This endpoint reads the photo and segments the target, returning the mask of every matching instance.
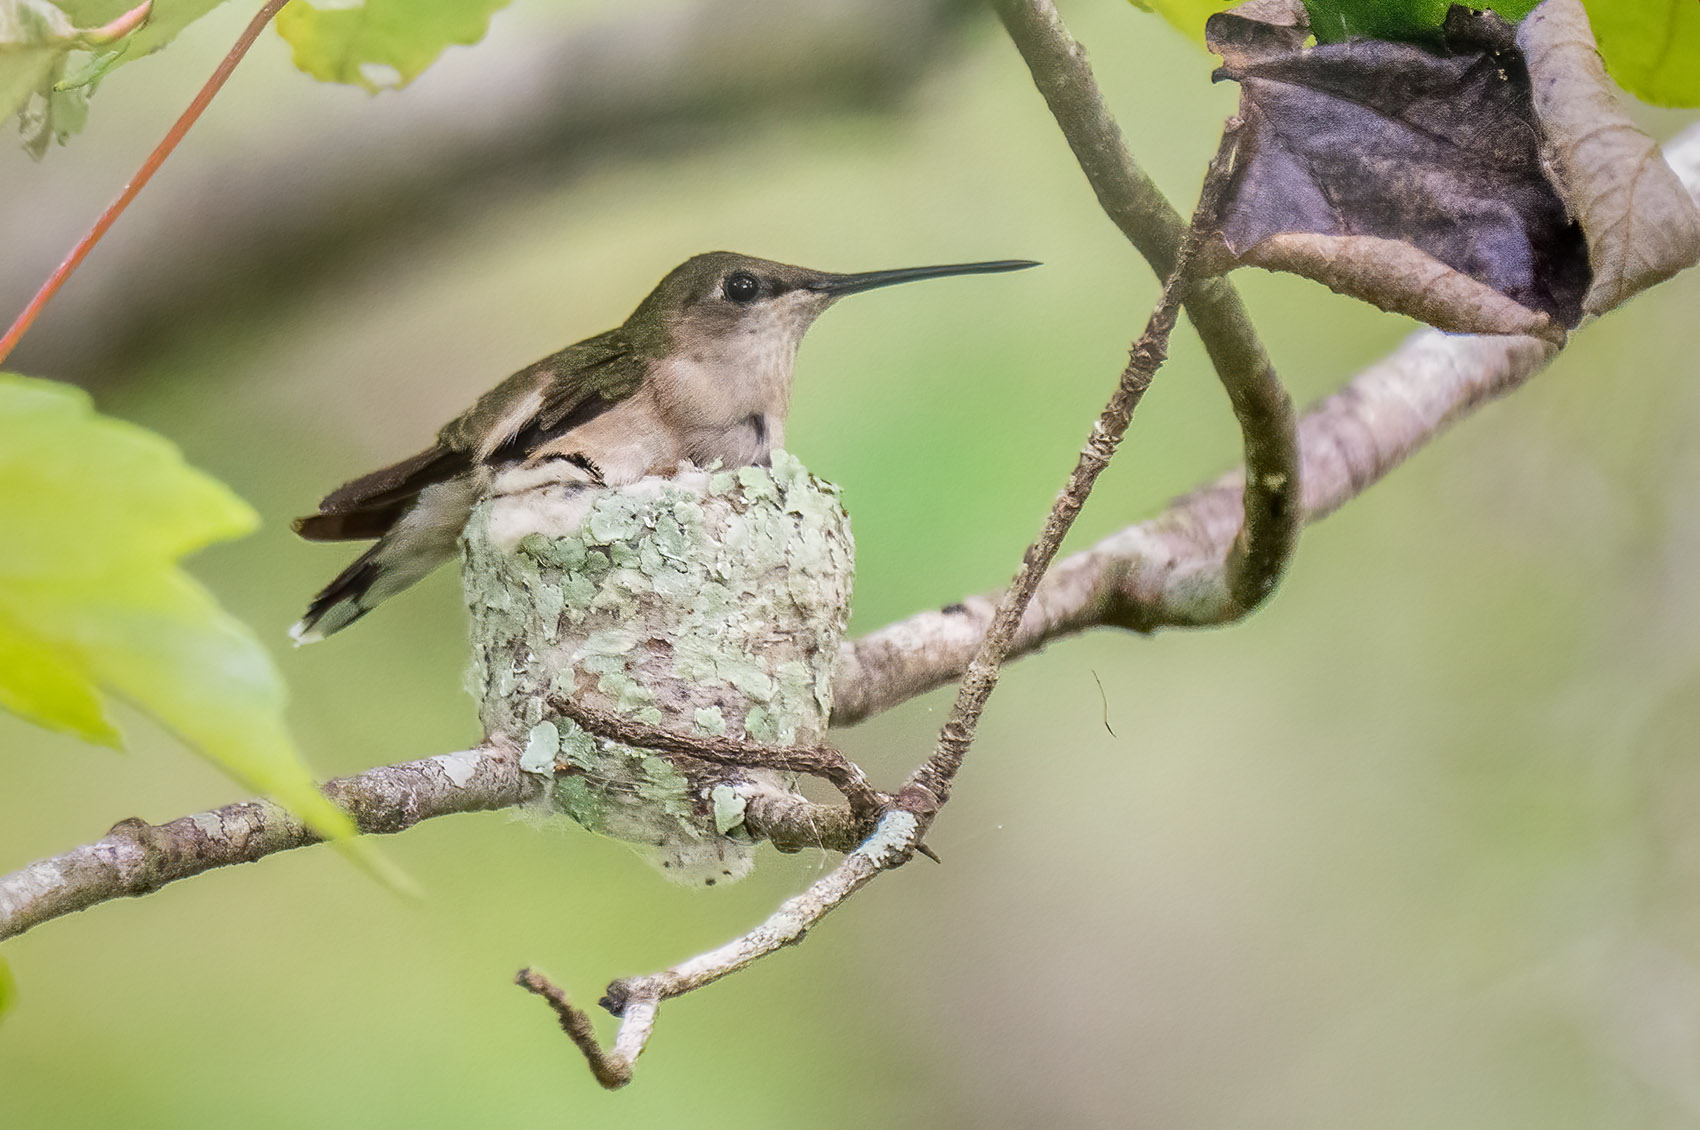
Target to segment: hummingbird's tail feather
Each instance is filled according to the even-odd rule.
[[[467,520],[476,490],[471,476],[425,487],[415,504],[403,514],[390,530],[315,596],[301,620],[291,628],[290,635],[298,645],[317,642],[358,620],[381,602],[406,589],[455,556],[458,538]]]
[[[319,641],[354,622],[376,605],[367,603],[363,600],[383,574],[382,566],[374,559],[384,546],[382,542],[369,549],[313,598],[303,616],[288,632],[298,646]]]

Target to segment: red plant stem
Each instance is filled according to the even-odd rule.
[[[0,364],[4,361],[47,303],[126,209],[198,119],[260,34],[289,0],[266,0],[194,99],[125,187],[37,292],[0,340]]]

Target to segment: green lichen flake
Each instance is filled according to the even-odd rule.
[[[717,830],[724,834],[729,832],[742,824],[747,803],[744,797],[728,786],[721,785],[713,788],[710,795]]]
[[[480,699],[484,728],[525,748],[525,769],[557,772],[549,795],[555,809],[595,832],[630,841],[669,877],[695,886],[732,882],[750,871],[754,852],[742,817],[752,794],[789,788],[784,775],[680,760],[596,738],[543,705],[551,691],[575,687],[577,701],[681,731],[787,743],[822,741],[829,713],[832,668],[848,616],[854,547],[835,487],[817,481],[789,454],[776,450],[769,465],[648,480],[615,490],[551,484],[532,492],[501,492],[479,504],[464,536],[466,595],[473,619],[474,657],[468,683]],[[492,543],[491,530],[513,531],[518,541],[507,549]],[[552,766],[540,765],[551,743],[539,720],[559,739]]]
[[[532,728],[528,736],[528,741],[520,761],[521,768],[527,772],[552,774],[555,758],[561,747],[560,733],[553,723],[540,722]]]

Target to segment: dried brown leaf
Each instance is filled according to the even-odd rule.
[[[1454,7],[1441,49],[1367,40],[1307,48],[1292,0],[1261,1],[1211,18],[1206,35],[1225,61],[1216,74],[1240,82],[1243,127],[1233,180],[1223,207],[1216,259],[1302,274],[1340,291],[1456,332],[1526,333],[1561,342],[1564,328],[1579,322],[1590,277],[1584,238],[1549,179],[1527,74],[1509,28],[1496,17]]]
[[[1566,337],[1565,328],[1543,312],[1534,311],[1404,241],[1364,236],[1341,237],[1308,233],[1273,235],[1254,246],[1238,259],[1240,264],[1298,274],[1319,282],[1332,290],[1414,318],[1447,331],[1461,333],[1524,334],[1562,345]]]
[[[1700,211],[1661,155],[1657,143],[1634,125],[1618,101],[1597,52],[1586,13],[1578,0],[1547,0],[1518,27],[1517,40],[1526,55],[1532,82],[1534,103],[1547,136],[1557,187],[1587,234],[1595,276],[1585,302],[1586,313],[1598,314],[1617,306],[1636,293],[1700,261]]]

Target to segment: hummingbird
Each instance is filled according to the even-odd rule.
[[[682,465],[734,467],[763,464],[783,444],[796,352],[806,330],[827,307],[846,295],[904,282],[955,275],[1012,271],[1039,265],[1024,259],[836,274],[720,251],[694,256],[669,272],[621,326],[578,342],[515,373],[479,398],[473,406],[440,429],[432,447],[349,482],[322,499],[317,513],[295,520],[294,530],[312,541],[377,540],[315,596],[290,634],[298,644],[312,643],[344,628],[453,557],[472,508],[500,475],[509,482],[515,472],[570,473],[589,485],[622,487],[650,475],[673,475]]]

